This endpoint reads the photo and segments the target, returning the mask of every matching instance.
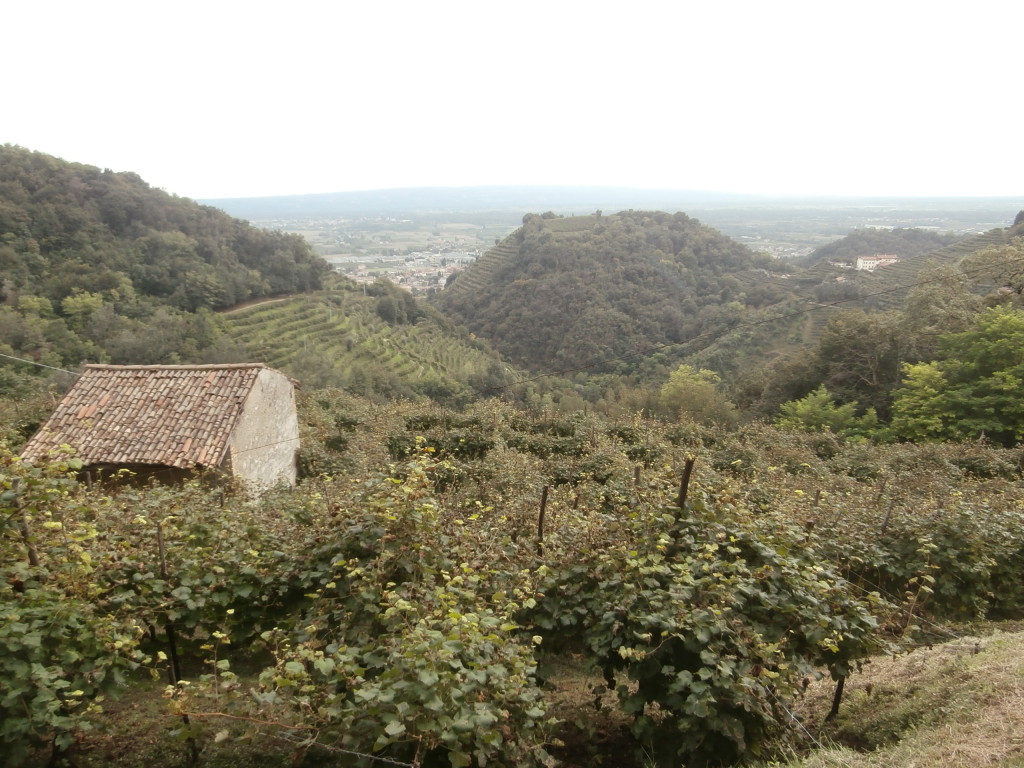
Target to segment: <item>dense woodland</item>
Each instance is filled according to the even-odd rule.
[[[913,230],[889,233],[885,250],[907,257],[883,276],[832,267],[825,252],[807,269],[762,257],[683,214],[632,211],[588,216],[528,215],[520,228],[426,304],[386,281],[363,287],[333,276],[300,238],[259,230],[207,207],[151,189],[141,180],[7,146],[0,151],[0,454],[0,752],[10,765],[370,765],[381,759],[404,766],[638,765],[693,768],[804,756],[821,737],[872,750],[887,742],[792,714],[812,679],[846,682],[877,654],[899,654],[950,637],[953,622],[1024,619],[1021,484],[1024,398],[1024,212],[1010,227],[917,254],[928,237]],[[301,378],[302,483],[258,500],[207,478],[182,487],[90,486],[71,450],[33,466],[16,455],[81,363],[229,362],[256,358]],[[829,253],[866,247],[859,232]]]
[[[584,368],[597,372],[634,368],[642,357],[661,346],[681,344],[714,328],[727,327],[733,314],[779,301],[785,294],[771,285],[759,286],[750,276],[758,272],[781,271],[781,266],[681,213],[629,212],[605,216],[557,217],[552,214],[526,216],[523,226],[508,240],[462,274],[438,298],[439,308],[475,333],[490,340],[504,357],[520,367],[537,371]]]
[[[136,175],[72,163],[10,145],[0,146],[0,350],[12,351],[54,366],[75,365],[83,361],[122,363],[164,363],[195,359],[216,342],[209,312],[252,299],[320,288],[328,267],[300,237],[258,229],[214,209],[152,188]]]

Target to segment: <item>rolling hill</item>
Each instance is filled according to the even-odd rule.
[[[784,268],[779,263],[758,254],[682,213],[625,211],[619,214],[560,217],[550,214],[525,216],[523,226],[463,272],[435,299],[440,310],[478,336],[491,342],[506,359],[527,370],[589,370],[599,372],[623,372],[636,364],[639,357],[698,338],[713,328],[727,328],[751,309],[776,303],[788,295],[785,284],[765,279]]]
[[[216,332],[208,311],[267,296],[318,289],[329,268],[299,236],[258,229],[223,212],[152,188],[134,173],[115,173],[6,144],[0,153],[0,351],[53,366],[72,366],[84,361],[122,363],[201,362],[216,341]]]

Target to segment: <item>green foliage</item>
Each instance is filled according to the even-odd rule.
[[[598,548],[577,551],[565,565],[547,567],[540,588],[546,597],[529,616],[545,635],[545,647],[581,646],[613,686],[620,670],[635,683],[635,688],[620,682],[616,688],[624,710],[635,717],[632,729],[639,742],[659,756],[659,764],[709,765],[730,763],[757,749],[767,734],[775,732],[782,717],[780,702],[793,694],[805,676],[824,666],[834,675],[848,674],[852,664],[876,647],[875,622],[868,603],[855,598],[838,576],[825,570],[810,551],[799,551],[784,533],[785,548],[769,526],[757,526],[697,500],[685,510],[664,508],[660,517],[626,521]]]
[[[990,288],[1006,290],[1008,296],[1004,294],[1001,299],[1012,298],[1015,305],[1020,306],[1021,296],[1024,291],[1024,270],[1021,266],[1021,261],[1024,256],[1024,239],[1018,231],[1017,235],[1005,244],[993,246],[979,250],[963,260],[962,268],[969,271],[978,278],[985,280]]]
[[[74,472],[80,465],[64,456],[38,469],[6,454],[0,456],[0,616],[0,745],[5,755],[5,766],[24,763],[32,748],[49,744],[55,757],[69,749],[81,731],[91,728],[91,718],[102,710],[101,701],[122,687],[125,673],[146,660],[137,648],[143,631],[135,618],[110,612],[103,596],[91,579],[98,529],[76,508]]]
[[[735,425],[738,417],[735,408],[719,390],[720,377],[712,371],[705,369],[698,370],[689,365],[683,364],[670,374],[669,379],[662,387],[659,393],[659,406],[664,414],[671,418],[687,418],[695,421],[725,426]]]
[[[903,258],[908,258],[933,251],[956,242],[960,238],[952,234],[943,234],[921,229],[898,229],[860,228],[840,239],[818,248],[805,259],[807,265],[829,260],[836,261],[854,261],[861,256],[870,256],[881,253],[896,254]]]
[[[431,399],[451,406],[463,406],[479,388],[500,388],[491,394],[498,394],[511,378],[486,345],[454,330],[434,309],[420,305],[407,291],[383,282],[371,287],[380,296],[364,296],[343,283],[331,291],[260,304],[221,315],[226,337],[248,351],[248,355],[295,376],[309,389],[339,387],[354,394],[383,398]],[[387,321],[380,314],[381,301],[402,314]]]
[[[905,376],[901,387],[896,391],[893,411],[892,430],[898,437],[914,441],[922,441],[955,437],[955,415],[949,411],[944,394],[949,386],[939,363],[933,362],[904,366]]]
[[[526,216],[523,227],[462,273],[450,288],[439,293],[436,300],[443,311],[481,337],[490,340],[504,357],[525,368],[536,370],[583,367],[606,372],[620,368],[618,359],[658,345],[671,345],[732,327],[746,309],[747,293],[760,283],[754,272],[775,269],[777,265],[683,214],[629,211],[613,215],[577,216],[567,219],[550,216]],[[757,306],[785,296],[785,289],[769,289],[770,296],[757,298]]]
[[[846,310],[830,318],[819,340],[818,355],[825,368],[823,383],[840,402],[859,402],[862,408],[874,408],[878,414],[887,417],[890,409],[891,390],[898,384],[903,358],[903,336],[899,313],[870,313],[858,310]]]
[[[823,385],[803,398],[783,404],[780,408],[780,415],[773,421],[776,427],[786,430],[821,431],[827,430],[846,437],[870,437],[877,429],[877,416],[873,408],[869,408],[863,415],[857,416],[858,404],[854,402],[838,405]]]
[[[327,743],[355,753],[412,761],[442,755],[451,766],[478,764],[531,765],[548,763],[543,746],[551,728],[536,680],[532,644],[518,633],[511,616],[521,607],[516,600],[495,595],[489,574],[453,560],[432,492],[439,465],[421,442],[419,451],[395,472],[369,480],[361,493],[347,500],[359,504],[331,523],[331,537],[315,534],[296,549],[291,579],[304,593],[291,615],[260,635],[274,656],[247,697],[224,702],[220,694],[225,677],[217,671],[200,685],[178,693],[179,706],[201,719],[213,699],[252,719],[294,731],[316,731]]]
[[[151,188],[136,176],[68,162],[5,144],[0,147],[0,248],[4,277],[0,300],[17,297],[17,309],[0,317],[6,341],[23,356],[52,359],[54,365],[73,365],[87,359],[117,362],[176,362],[197,357],[198,350],[210,346],[193,327],[188,333],[174,327],[188,323],[187,313],[221,308],[258,297],[319,288],[329,267],[298,236],[256,229],[217,210]],[[148,359],[131,359],[141,351]]]
[[[256,500],[196,484],[172,488],[89,489],[73,482],[68,461],[36,468],[5,456],[3,486],[23,477],[19,500],[5,493],[4,582],[0,582],[0,613],[20,619],[2,626],[4,681],[54,680],[55,699],[19,700],[10,743],[22,753],[59,735],[62,747],[103,717],[94,707],[103,691],[73,682],[82,670],[106,669],[103,686],[149,656],[168,666],[172,629],[185,680],[168,690],[176,730],[210,749],[271,734],[303,750],[335,751],[338,761],[383,758],[425,765],[545,765],[560,728],[552,719],[557,682],[539,675],[549,660],[570,661],[613,678],[620,715],[629,719],[635,744],[659,764],[699,766],[748,757],[793,726],[785,713],[807,677],[846,674],[894,637],[918,638],[929,620],[1024,615],[1019,573],[1024,564],[1017,453],[981,445],[874,446],[825,432],[786,432],[758,423],[733,433],[689,423],[668,427],[636,417],[609,422],[595,415],[521,412],[498,400],[476,403],[459,412],[420,402],[378,403],[335,390],[301,394],[304,449],[332,465],[335,475],[313,474],[300,487]],[[677,506],[679,468],[692,455],[698,459],[685,510]],[[40,565],[32,566],[18,522],[25,511]],[[579,711],[582,729],[604,726],[605,713]],[[18,671],[16,660],[29,659],[29,677]],[[537,514],[542,491],[546,501],[543,526]]]
[[[379,317],[390,325],[414,324],[418,319],[425,316],[426,312],[410,293],[406,290],[402,289],[385,279],[380,279],[367,288],[367,295],[379,297],[376,303],[376,312]]]
[[[1018,615],[1023,606],[1018,581],[1009,574],[1024,565],[1021,532],[1022,517],[1020,509],[1005,505],[982,488],[973,489],[973,498],[968,499],[963,491],[952,490],[940,501],[911,500],[905,489],[895,487],[881,509],[870,504],[860,508],[840,496],[826,497],[816,518],[815,534],[829,558],[843,565],[847,578],[867,589],[878,590],[896,603],[902,598],[905,616],[892,620],[899,631],[911,631],[917,627],[915,614],[927,613],[932,619],[968,620],[987,615],[1002,616]],[[918,464],[909,465],[898,481],[906,486],[916,484],[922,474],[935,472]]]
[[[479,591],[481,580],[470,573],[447,577],[444,585],[431,588],[399,588],[379,595],[380,603],[365,608],[381,612],[377,626],[381,640],[367,644],[309,639],[295,647],[278,632],[264,632],[263,639],[276,645],[273,666],[266,669],[253,693],[259,705],[253,714],[277,722],[286,722],[339,736],[340,747],[366,754],[386,754],[402,760],[420,760],[442,753],[451,767],[478,764],[531,765],[548,762],[539,740],[550,730],[540,689],[534,681],[535,663],[531,650],[509,634],[517,626],[506,617],[513,606],[499,606],[499,613]],[[361,587],[373,589],[372,576],[354,579]]]
[[[1004,445],[1012,445],[1024,438],[1024,312],[1008,307],[995,307],[979,315],[972,327],[960,333],[948,334],[941,338],[941,360],[907,367],[905,383],[895,394],[893,429],[896,434],[907,439],[975,439],[984,436]]]
[[[965,260],[963,267],[936,266],[930,274],[929,280],[916,287],[909,293],[903,315],[904,345],[912,359],[925,360],[933,359],[938,354],[938,338],[940,334],[966,331],[983,307],[982,300],[972,289],[971,284],[963,269],[969,269]]]

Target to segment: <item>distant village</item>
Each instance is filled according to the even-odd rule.
[[[380,256],[369,258],[365,255],[353,256],[331,256],[325,257],[335,270],[344,274],[359,283],[371,283],[382,277],[409,290],[414,295],[425,295],[443,288],[452,276],[463,269],[482,255],[481,250],[441,250],[437,251],[419,251],[400,256]]]
[[[326,257],[335,270],[349,277],[358,283],[370,284],[382,277],[409,290],[414,295],[425,295],[444,288],[451,277],[479,258],[483,252],[479,250],[441,250],[437,251],[419,251],[400,256],[381,256],[369,257],[365,255],[330,256]],[[830,262],[833,266],[860,271],[871,271],[897,263],[901,259],[896,254],[876,254],[869,256],[862,256],[855,259]]]

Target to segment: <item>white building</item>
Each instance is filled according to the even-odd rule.
[[[890,265],[899,261],[899,257],[896,255],[877,254],[872,256],[858,257],[855,266],[857,270],[862,270],[873,271],[879,267]]]

